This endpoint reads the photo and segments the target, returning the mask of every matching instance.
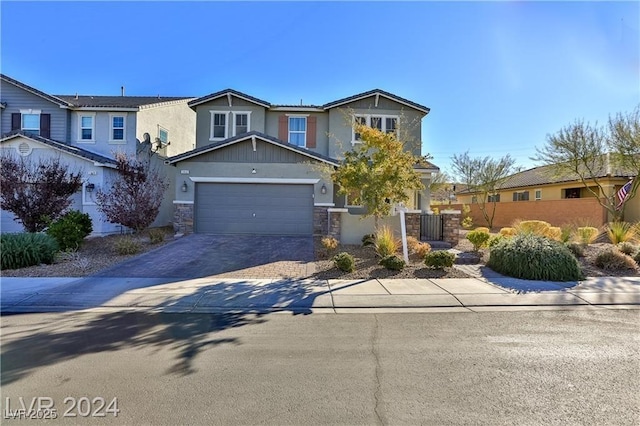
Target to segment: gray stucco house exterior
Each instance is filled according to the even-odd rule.
[[[74,170],[83,170],[83,190],[74,195],[71,208],[87,213],[91,216],[95,235],[103,235],[122,231],[118,225],[110,223],[97,210],[94,198],[95,190],[108,184],[115,175],[115,154],[119,152],[141,156],[148,156],[166,172],[163,162],[165,158],[194,148],[195,130],[195,114],[187,103],[194,98],[184,97],[93,96],[63,95],[51,95],[0,73],[0,149],[28,160],[36,161],[43,157],[58,156]],[[172,219],[173,176],[170,176],[172,185],[165,198],[166,202],[154,224],[158,226],[169,225]],[[19,232],[23,230],[22,225],[15,221],[12,212],[2,211],[0,228],[1,232]]]
[[[276,105],[232,89],[227,89],[192,100],[188,104],[196,113],[195,149],[168,158],[164,163],[175,168],[174,229],[181,233],[263,234],[268,235],[300,235],[327,234],[331,223],[331,214],[349,208],[348,197],[338,195],[329,174],[333,168],[338,166],[345,153],[359,143],[359,135],[353,132],[353,122],[366,124],[386,132],[398,132],[407,149],[420,157],[422,119],[430,112],[429,108],[379,89],[369,91],[321,105]],[[415,193],[409,209],[427,211],[429,207],[429,189]],[[428,164],[417,168],[428,189],[431,174],[439,171],[436,165]]]

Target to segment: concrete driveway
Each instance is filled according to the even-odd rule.
[[[251,268],[255,276],[255,267],[266,267],[270,264],[278,263],[281,268],[293,268],[297,265],[303,265],[314,260],[313,237],[245,236],[214,235],[204,234],[191,234],[144,254],[135,257],[97,274],[98,277],[159,278],[190,279],[235,272]],[[291,275],[295,276],[296,271],[292,270]]]

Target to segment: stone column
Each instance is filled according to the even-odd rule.
[[[452,247],[457,245],[459,241],[460,220],[461,216],[461,211],[457,210],[445,210],[441,212],[443,223],[443,229],[444,227],[443,236],[443,240],[451,245]]]
[[[194,204],[192,203],[175,203],[174,208],[173,229],[176,234],[188,234],[193,233]]]
[[[327,208],[328,222],[328,231],[327,235],[337,239],[339,241],[341,241],[341,218],[343,213],[347,213],[349,209],[341,208]]]
[[[318,206],[314,206],[313,221],[313,231],[314,235],[328,235],[329,231],[329,226],[328,219],[329,221],[328,207]]]
[[[407,236],[412,236],[419,240],[420,240],[420,220],[421,212],[409,212],[405,214],[405,223]]]

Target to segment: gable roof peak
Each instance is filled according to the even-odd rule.
[[[4,81],[22,89],[33,94],[49,101],[58,105],[62,107],[69,107],[72,105],[70,103],[56,96],[48,94],[24,83],[10,77],[4,74],[0,73],[0,80]]]
[[[271,104],[268,102],[263,100],[244,93],[230,88],[228,88],[223,90],[209,94],[199,98],[197,98],[189,102],[188,104],[192,109],[198,105],[226,96],[234,96],[245,100],[266,108],[270,108]]]
[[[411,108],[422,112],[427,115],[430,111],[430,108],[425,106],[401,97],[389,92],[377,88],[368,91],[337,100],[323,105],[324,110],[333,108],[373,96],[382,96],[393,101],[403,104]]]

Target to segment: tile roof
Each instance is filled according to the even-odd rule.
[[[59,98],[67,102],[74,108],[86,108],[90,107],[99,108],[137,108],[144,106],[176,101],[194,99],[191,97],[171,97],[149,96],[95,96],[83,95],[79,96],[73,95],[55,95]]]
[[[268,109],[272,105],[268,102],[260,99],[232,89],[226,89],[221,91],[215,92],[193,100],[189,102],[189,106],[193,107],[230,94],[257,104],[263,106]]]
[[[43,98],[49,101],[64,107],[69,107],[70,105],[68,102],[58,97],[50,95],[41,91],[21,82],[10,77],[4,74],[0,74],[0,80],[2,80],[12,84],[34,94]]]
[[[526,187],[554,184],[579,181],[580,177],[574,173],[564,173],[559,175],[555,173],[551,165],[544,165],[525,170],[511,175],[496,189],[512,189]],[[612,168],[608,172],[604,163],[601,168],[594,173],[594,178],[602,178],[610,175],[612,177],[627,177],[635,175],[635,174],[627,170],[626,171],[619,168]],[[456,192],[460,194],[465,193],[471,193],[474,191],[464,190]]]
[[[339,160],[334,159],[317,153],[308,149],[299,147],[282,141],[278,139],[260,132],[254,131],[246,133],[204,146],[195,149],[166,159],[166,164],[173,164],[183,160],[233,144],[242,141],[249,139],[254,136],[271,143],[296,152],[302,155],[326,162],[336,166],[340,164]]]
[[[15,131],[2,136],[0,142],[4,142],[19,137],[27,138],[50,146],[54,148],[85,159],[91,161],[108,165],[114,165],[117,163],[114,159],[80,148],[47,138],[31,134],[26,133],[22,131]]]
[[[331,102],[323,105],[323,109],[328,109],[332,108],[351,102],[378,94],[395,101],[401,103],[405,104],[413,108],[421,111],[428,115],[430,108],[427,107],[406,99],[380,89],[374,89],[369,91]]]

